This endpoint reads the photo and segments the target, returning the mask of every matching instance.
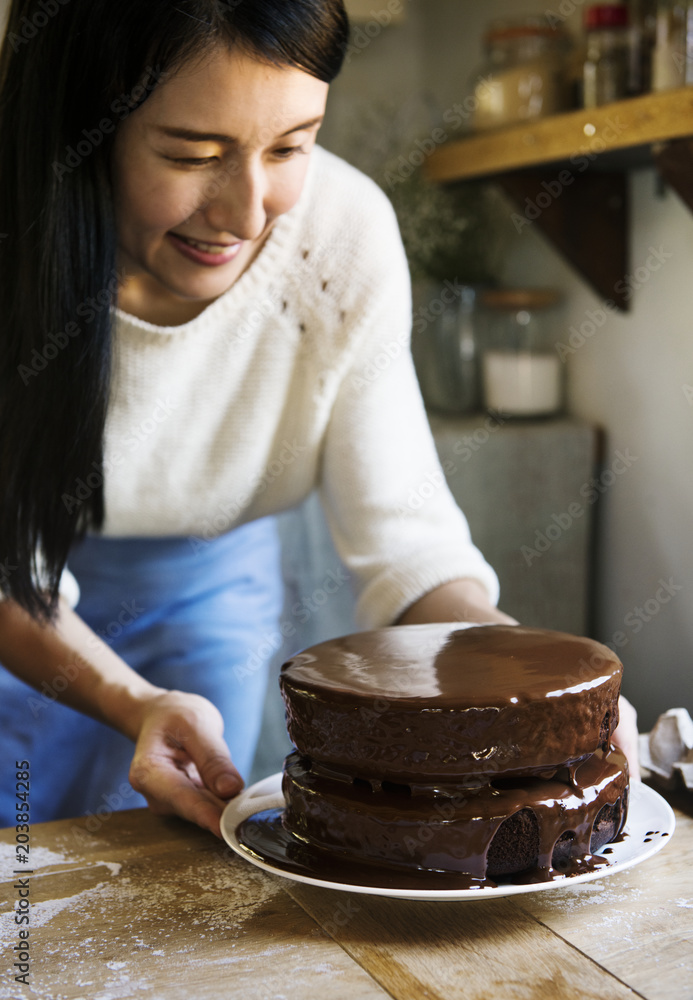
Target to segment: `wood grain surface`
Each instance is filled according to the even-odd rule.
[[[142,996],[158,1000],[213,1000],[220,997],[279,998],[294,1000],[345,998],[383,999],[388,995],[283,891],[284,881],[265,874],[245,862],[211,836],[183,822],[156,818],[145,810],[112,814],[92,837],[84,831],[84,820],[35,825],[32,854],[35,874],[31,878],[31,990],[11,980],[12,947],[17,941],[11,913],[17,896],[8,867],[15,855],[6,849],[11,842],[10,831],[0,834],[0,998],[7,1000],[29,997],[44,1000],[114,1000]]]
[[[30,988],[13,982],[13,946],[17,943],[14,830],[0,831],[0,1000],[121,1000],[144,997],[160,1000],[243,998],[254,1000],[384,1000],[623,1000],[630,998],[689,1000],[693,991],[693,819],[678,812],[675,838],[661,853],[633,869],[589,883],[512,897],[459,902],[408,901],[326,889],[287,880],[256,869],[209,835],[179,820],[154,817],[143,809],[103,817],[35,825],[32,832]]]
[[[337,939],[350,955],[398,1000],[423,997],[429,1000],[487,1000],[501,997],[516,1000],[581,1000],[585,998],[625,1000],[637,995],[606,971],[520,909],[515,900],[499,899],[487,902],[419,902],[347,894],[345,905],[353,909],[349,922],[338,928]],[[329,891],[293,883],[287,890],[320,924],[328,924]]]
[[[649,1000],[690,1000],[693,996],[693,818],[677,813],[677,826],[671,844],[654,857],[640,865],[612,877],[583,885],[564,893],[556,892],[524,897],[521,904],[523,910],[618,977]]]

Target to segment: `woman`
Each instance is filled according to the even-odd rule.
[[[2,717],[6,758],[32,760],[34,820],[147,803],[158,812],[176,812],[217,833],[223,801],[239,790],[257,739],[265,672],[242,669],[276,619],[280,604],[272,514],[300,502],[317,484],[339,552],[357,579],[362,625],[433,620],[509,621],[496,607],[498,581],[472,542],[439,470],[407,351],[410,306],[406,266],[392,211],[384,196],[361,175],[314,145],[331,82],[343,59],[348,28],[341,0],[126,0],[71,0],[25,40],[32,5],[13,2],[2,59],[0,124],[4,140],[0,163],[3,332],[0,441],[3,489],[0,552],[6,554],[0,620],[0,660],[15,676],[3,674]],[[74,612],[59,594],[67,558],[82,591]]]

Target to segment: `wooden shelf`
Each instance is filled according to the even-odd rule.
[[[447,182],[486,178],[496,181],[519,206],[513,220],[518,231],[533,223],[541,228],[602,298],[611,300],[622,310],[629,308],[625,280],[628,270],[629,205],[625,171],[648,165],[655,166],[693,211],[693,86],[629,99],[594,109],[583,109],[452,141],[430,154],[425,171],[430,181]]]
[[[432,180],[444,182],[482,177],[550,163],[573,162],[582,167],[581,157],[596,163],[603,155],[626,149],[634,151],[652,144],[693,135],[693,86],[630,99],[593,109],[578,110],[537,120],[533,122],[482,133],[448,143],[433,153],[427,161],[427,176]]]

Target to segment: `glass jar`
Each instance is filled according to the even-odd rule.
[[[569,107],[568,85],[565,70],[565,60],[570,47],[570,37],[562,26],[552,26],[543,15],[492,21],[484,39],[487,61],[475,77],[473,85],[474,110],[472,127],[481,130],[534,119],[564,110]]]
[[[680,2],[669,0],[658,4],[656,15],[655,42],[652,65],[652,90],[659,91],[684,86],[693,82],[693,3]]]
[[[599,4],[585,10],[585,27],[587,34],[587,53],[583,75],[583,103],[586,108],[595,107],[628,97],[631,71],[631,42],[628,25],[628,8],[620,5]]]
[[[480,394],[476,328],[478,290],[471,286],[461,286],[451,282],[440,286],[432,282],[415,288],[414,314],[412,334],[412,354],[421,391],[428,409],[445,413],[467,413],[479,410]]]
[[[630,57],[629,80],[628,88],[631,95],[635,96],[650,92],[652,88],[652,67],[655,38],[657,0],[629,0],[628,5],[629,11]]]
[[[484,329],[482,363],[483,400],[486,408],[510,417],[532,417],[553,414],[561,410],[563,405],[563,368],[555,347],[556,309],[562,299],[557,291],[545,289],[486,290],[480,297]]]

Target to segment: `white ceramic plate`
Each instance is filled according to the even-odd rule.
[[[543,882],[527,884],[501,884],[497,886],[468,889],[431,889],[397,888],[357,884],[349,884],[294,872],[283,867],[280,861],[269,863],[261,859],[237,838],[236,828],[244,819],[261,811],[284,808],[284,802],[281,790],[281,774],[277,773],[246,789],[228,804],[221,818],[221,832],[228,845],[238,854],[263,870],[297,881],[339,890],[409,899],[432,900],[456,900],[486,899],[503,896],[572,887],[578,884],[614,874],[644,861],[662,849],[671,838],[675,827],[675,816],[668,804],[656,791],[641,783],[631,785],[629,812],[622,840],[607,846],[611,852],[605,855],[603,847],[599,853],[607,863],[593,871]]]

